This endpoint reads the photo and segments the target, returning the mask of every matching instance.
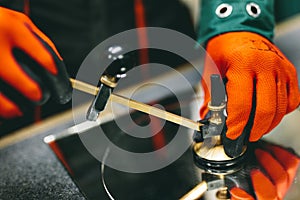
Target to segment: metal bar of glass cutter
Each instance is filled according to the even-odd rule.
[[[200,131],[200,126],[202,126],[201,122],[196,122],[192,120],[160,109],[131,99],[115,94],[112,93],[109,98],[110,101],[123,105],[128,107],[142,112],[162,119],[169,121],[182,126],[189,128],[193,130]],[[99,89],[99,88],[84,82],[73,79],[70,79],[73,88],[92,95],[96,95],[98,93]]]

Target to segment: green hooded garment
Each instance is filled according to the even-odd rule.
[[[206,44],[209,39],[217,35],[228,32],[245,31],[254,32],[259,34],[271,40],[272,40],[274,34],[273,30],[275,25],[274,8],[274,0],[202,0],[201,10],[201,14],[198,29],[198,42],[201,44]]]

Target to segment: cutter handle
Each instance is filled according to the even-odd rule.
[[[216,74],[212,74],[210,77],[211,81],[211,106],[219,106],[224,102],[225,98],[225,90],[224,85],[221,80],[220,75]]]

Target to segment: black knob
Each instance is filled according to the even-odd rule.
[[[116,77],[114,78],[118,79],[126,77],[126,73],[131,69],[136,66],[136,53],[135,51],[131,51],[126,53],[125,54],[126,50],[124,47],[118,45],[114,45],[114,46],[109,47],[107,51],[107,58],[113,62],[105,69],[104,75],[107,75],[111,77]]]

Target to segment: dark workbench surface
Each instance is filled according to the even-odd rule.
[[[9,146],[2,149],[0,149],[0,200],[23,199],[70,199],[74,200],[81,199],[85,199],[70,177],[65,169],[58,160],[47,144],[43,143],[43,138],[56,130],[52,129],[23,141]],[[65,126],[71,126],[69,124]]]

